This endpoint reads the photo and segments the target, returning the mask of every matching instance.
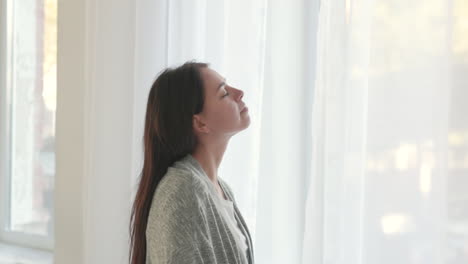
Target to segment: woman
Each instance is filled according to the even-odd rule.
[[[247,128],[250,123],[248,109],[242,100],[243,92],[225,83],[225,79],[204,63],[188,62],[177,68],[164,70],[155,81],[149,94],[146,112],[144,139],[144,162],[138,189],[132,209],[130,231],[130,264],[170,264],[200,263],[211,264],[241,264],[254,263],[252,241],[246,224],[236,204],[232,190],[217,172],[230,138],[237,133]]]

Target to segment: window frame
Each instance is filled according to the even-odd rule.
[[[12,15],[14,0],[0,0],[0,30],[0,59],[0,242],[52,252],[54,247],[54,233],[46,235],[29,234],[24,232],[8,230],[11,209],[10,206],[11,190],[10,186],[11,180],[11,126],[12,122],[11,115],[11,98],[12,94],[11,87],[12,82],[10,70],[13,63],[12,59],[9,55],[13,50],[12,39],[14,27],[13,14]]]

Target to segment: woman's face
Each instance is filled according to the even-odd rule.
[[[197,115],[199,123],[198,123],[205,133],[209,132],[218,135],[227,135],[231,136],[240,131],[248,127],[250,123],[250,118],[248,108],[243,109],[246,104],[241,100],[243,96],[242,91],[233,87],[226,83],[226,80],[215,71],[207,67],[201,69],[201,74],[204,84],[205,94],[203,111]]]

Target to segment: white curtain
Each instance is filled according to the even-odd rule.
[[[305,240],[310,250],[304,250],[304,263],[357,264],[369,263],[390,264],[415,264],[468,263],[468,44],[468,2],[464,0],[339,0],[322,0],[319,19],[316,81],[313,115],[313,154],[311,192],[307,204],[307,223]]]
[[[316,33],[308,24],[316,21],[317,7],[303,0],[286,1],[272,0],[209,0],[183,1],[144,0],[137,3],[136,24],[136,63],[135,80],[137,89],[135,97],[134,127],[135,141],[133,145],[135,155],[133,169],[136,176],[141,166],[141,140],[138,136],[142,135],[145,100],[152,82],[159,71],[168,66],[175,66],[192,59],[210,63],[211,67],[227,78],[229,84],[244,91],[244,100],[249,107],[251,126],[232,138],[223,159],[219,173],[233,188],[237,202],[247,222],[253,238],[256,263],[301,263],[304,228],[304,210],[309,178],[308,170],[310,163],[310,118],[312,95],[310,74],[312,65],[307,58],[315,56],[314,44],[308,36]],[[306,18],[310,13],[316,17],[311,19]]]

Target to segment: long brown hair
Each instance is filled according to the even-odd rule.
[[[130,225],[130,250],[129,259],[131,264],[144,264],[146,257],[146,230],[149,212],[156,187],[167,171],[168,167],[186,155],[193,152],[197,144],[197,139],[193,131],[192,121],[193,115],[202,112],[204,101],[204,92],[200,69],[209,64],[190,61],[176,68],[168,68],[161,72],[153,84],[148,97],[143,138],[144,160],[137,191],[131,212]]]

